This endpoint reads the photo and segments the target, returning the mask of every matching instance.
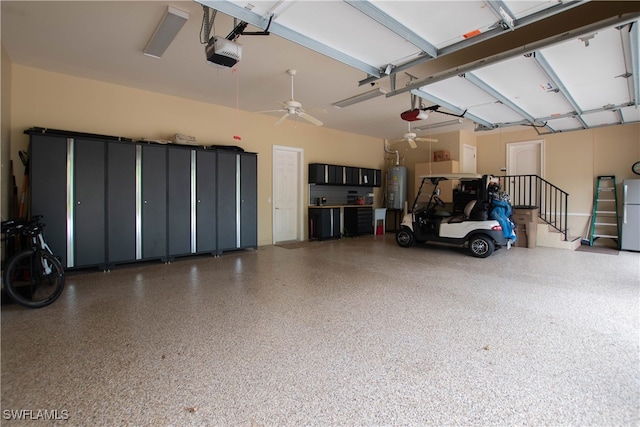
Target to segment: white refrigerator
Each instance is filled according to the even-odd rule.
[[[626,250],[640,251],[640,179],[623,180],[623,203],[622,230],[621,249]]]

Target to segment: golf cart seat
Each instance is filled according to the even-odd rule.
[[[443,218],[452,217],[453,214],[451,212],[444,210],[437,210],[439,211],[435,211],[433,215],[434,217]]]
[[[459,223],[470,219],[471,213],[476,204],[476,200],[472,200],[467,203],[465,207],[462,215],[456,215],[451,217],[447,222],[451,224],[452,223]]]

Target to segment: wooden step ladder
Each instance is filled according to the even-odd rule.
[[[620,230],[618,216],[618,206],[615,176],[598,176],[596,188],[594,196],[593,208],[590,231],[589,245],[593,246],[595,240],[599,238],[609,238],[615,241],[618,249],[620,249]]]

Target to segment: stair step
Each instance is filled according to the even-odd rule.
[[[617,227],[619,225],[616,223],[608,223],[596,222],[595,225],[598,226],[598,225],[603,226],[613,226]]]
[[[612,238],[616,239],[619,237],[616,235],[611,235],[597,234],[593,234],[593,237],[604,238]]]

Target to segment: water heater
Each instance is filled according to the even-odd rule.
[[[407,168],[404,166],[395,166],[389,168],[387,174],[387,190],[386,199],[387,201],[386,205],[387,209],[403,209],[407,194]]]

